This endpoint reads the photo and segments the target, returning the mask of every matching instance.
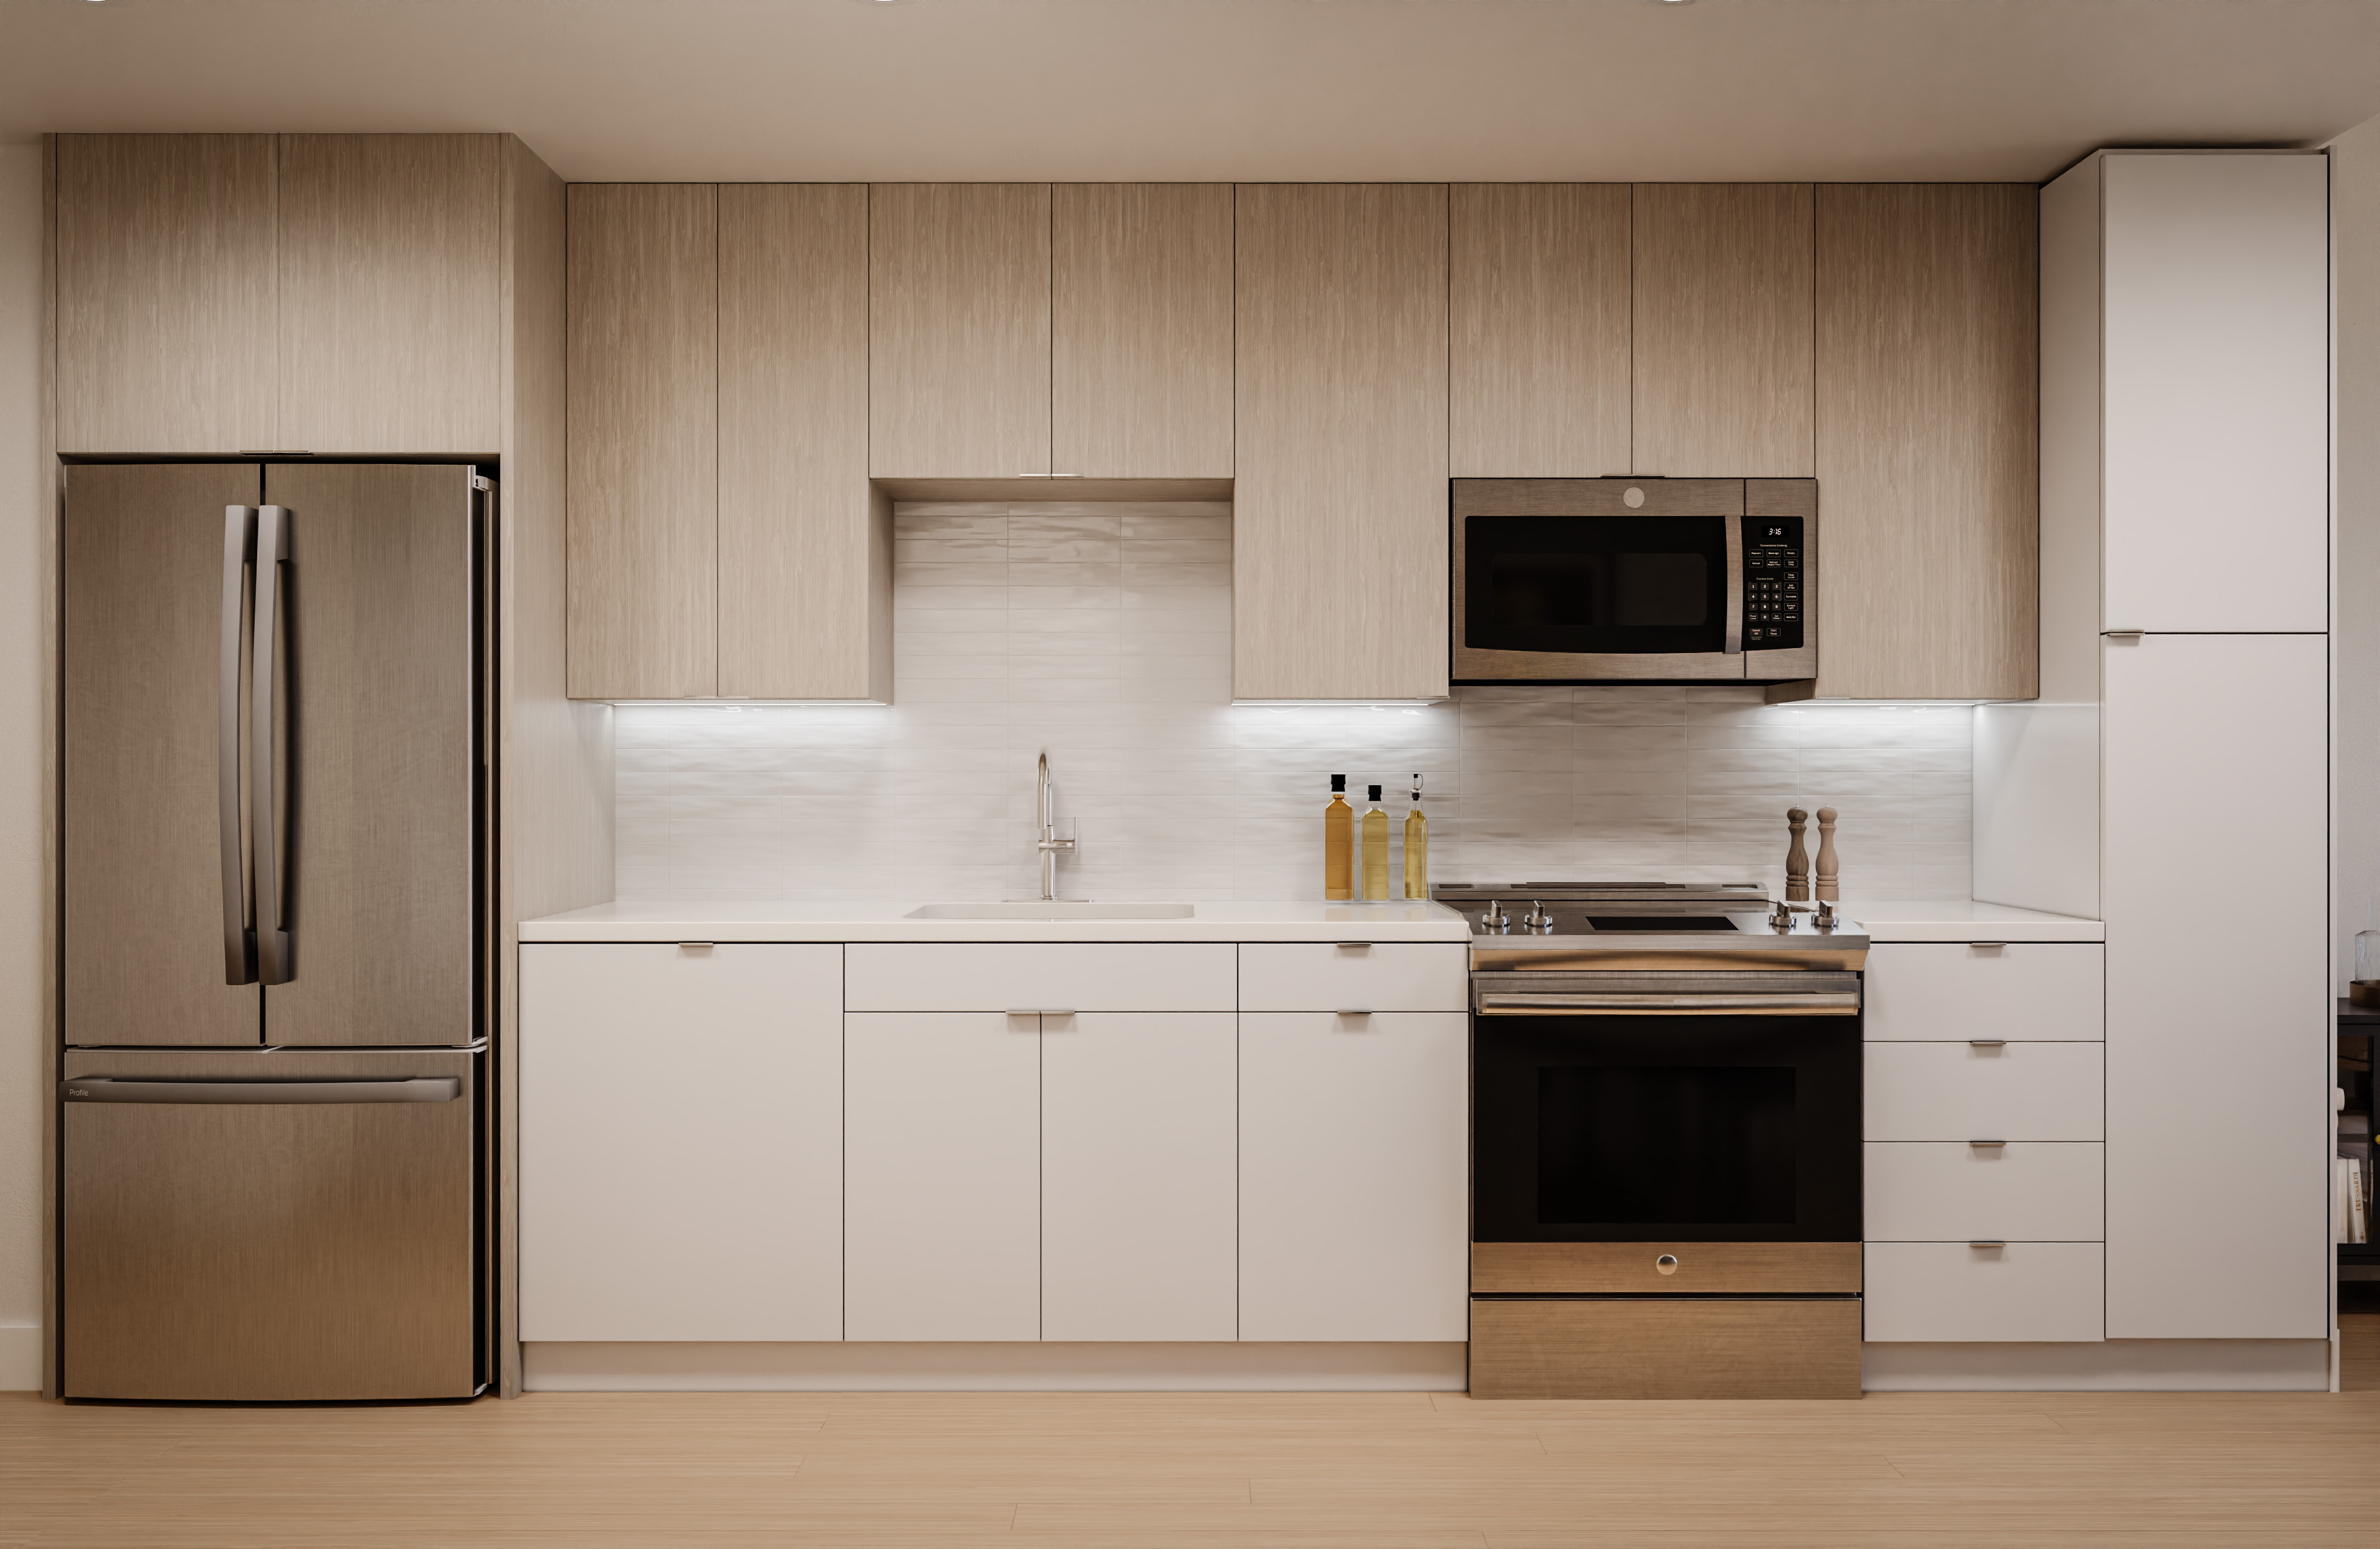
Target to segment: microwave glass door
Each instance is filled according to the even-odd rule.
[[[1466,647],[1547,653],[1621,655],[1716,653],[1726,648],[1727,516],[1474,515],[1463,519]]]
[[[1857,1018],[1675,1016],[1479,1017],[1475,1066],[1475,1240],[1486,1241],[1712,1240],[1857,1240],[1861,1228],[1861,1053]]]

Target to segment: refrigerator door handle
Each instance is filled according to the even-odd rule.
[[[257,512],[251,505],[227,505],[225,509],[218,723],[218,789],[224,937],[227,985],[253,984],[257,977],[255,939],[249,926],[246,849],[242,833],[240,763],[241,712],[240,676],[249,570],[253,562]]]
[[[250,781],[256,939],[260,980],[267,986],[290,982],[295,977],[294,941],[285,905],[290,891],[278,817],[286,797],[288,736],[276,737],[276,699],[296,697],[275,694],[275,676],[288,670],[281,656],[286,631],[286,603],[282,582],[291,561],[291,513],[287,508],[268,504],[259,508],[255,551],[255,587],[251,686],[253,773]]]
[[[431,1103],[450,1102],[461,1095],[462,1082],[455,1076],[318,1081],[142,1080],[104,1077],[69,1078],[61,1083],[67,1102],[204,1105],[290,1105]]]

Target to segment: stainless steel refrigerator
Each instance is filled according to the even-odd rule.
[[[484,1137],[491,997],[487,575],[492,484],[464,464],[81,464],[66,468],[63,521],[58,1379],[66,1398],[168,1400],[357,1400],[469,1397],[487,1378]]]

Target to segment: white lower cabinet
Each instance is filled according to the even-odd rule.
[[[1250,1341],[1461,1341],[1468,1334],[1468,1018],[1456,1010],[1344,1016],[1330,1012],[1243,1013],[1240,1018],[1240,1339]]]
[[[1226,1013],[1082,1013],[1041,1018],[1041,1338],[1054,1341],[1227,1341],[1237,1337],[1236,1165],[1236,1016]]]
[[[2090,1342],[2104,1338],[2104,1247],[2099,1242],[2013,1242],[1984,1249],[1962,1242],[1870,1242],[1864,1249],[1864,1338],[1873,1342]]]
[[[707,950],[667,944],[532,944],[520,947],[520,1335],[531,1341],[812,1341],[842,1338],[842,947],[727,942]]]
[[[1865,1238],[1872,1243],[1985,1240],[2095,1241],[2104,1240],[2104,1146],[2096,1143],[2016,1143],[1983,1148],[1963,1144],[1888,1143],[1864,1145]]]
[[[991,1012],[852,1013],[845,1016],[845,1337],[855,1341],[1004,1341],[1039,1338],[1040,1072],[1038,1018]]]
[[[2099,942],[1939,943],[1876,943],[1867,954],[1864,986],[1864,1036],[1872,1041],[1959,1041],[1997,1038],[2038,1041],[2095,1041],[2105,1036],[2105,952]]]
[[[1864,1045],[1864,1138],[1869,1141],[1963,1141],[1972,1139],[2095,1141],[2103,1135],[2105,1108],[2102,1044],[2012,1042],[1980,1047],[1963,1043],[1868,1043]]]

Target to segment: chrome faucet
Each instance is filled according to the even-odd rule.
[[[1045,748],[1038,757],[1036,806],[1039,828],[1037,844],[1040,869],[1040,900],[1046,902],[1056,901],[1056,863],[1059,853],[1073,853],[1077,841],[1073,838],[1058,839],[1054,818],[1054,786]]]

